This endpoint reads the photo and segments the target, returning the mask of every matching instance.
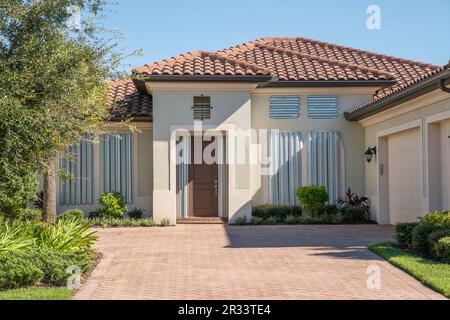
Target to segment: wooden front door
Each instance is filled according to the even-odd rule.
[[[202,158],[202,164],[195,164],[194,159],[194,137],[191,144],[192,150],[191,154],[192,156],[189,173],[190,177],[189,200],[189,216],[198,217],[218,217],[218,163],[210,164],[205,164]],[[215,143],[214,137],[212,141],[202,141],[202,155],[205,148],[212,143]]]

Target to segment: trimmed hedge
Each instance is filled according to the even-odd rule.
[[[299,206],[277,205],[264,205],[260,206],[253,207],[252,212],[252,216],[264,219],[268,219],[270,217],[275,217],[281,220],[287,219],[285,218],[290,215],[295,216],[302,216],[302,211]]]
[[[438,240],[433,249],[438,259],[439,259],[447,263],[450,263],[450,236],[446,236]]]
[[[83,273],[90,271],[94,257],[93,255],[58,252],[52,250],[36,249],[30,251],[9,252],[0,255],[0,290],[14,289],[26,286],[44,285],[61,286],[65,285],[68,277],[71,275],[67,273],[68,266],[78,266]]]
[[[369,220],[366,208],[356,206],[346,205],[341,210],[342,222],[345,223],[364,223],[368,221],[370,221]]]
[[[408,249],[412,248],[412,232],[415,227],[419,225],[419,223],[417,222],[413,222],[411,223],[400,223],[396,225],[396,239],[398,243],[401,248]]]

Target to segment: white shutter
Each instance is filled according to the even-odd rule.
[[[300,96],[270,96],[270,118],[275,119],[291,119],[298,118],[300,114]]]
[[[274,130],[269,133],[268,141],[268,145],[270,164],[269,200],[272,205],[293,205],[297,204],[297,200],[296,193],[301,184],[301,133],[297,132],[282,132]]]
[[[307,149],[308,159],[308,185],[313,185],[324,186],[326,187],[330,197],[329,203],[335,204],[341,195],[345,186],[344,154],[343,145],[339,135],[339,133],[330,131],[309,132],[307,137],[308,145]]]
[[[67,149],[71,159],[60,159],[60,168],[64,170],[70,177],[68,178],[60,177],[59,203],[62,205],[86,205],[93,204],[94,200],[93,191],[93,146],[91,142],[87,141],[83,141]]]
[[[308,96],[308,116],[313,119],[324,119],[337,118],[339,115],[338,97],[334,96]]]

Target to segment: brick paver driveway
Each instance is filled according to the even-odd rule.
[[[179,225],[173,228],[119,229],[98,230],[100,240],[98,246],[104,257],[90,278],[76,295],[77,299],[290,299],[442,299],[442,296],[427,288],[413,278],[379,258],[367,249],[367,244],[392,238],[393,228],[388,226],[249,226],[241,227],[221,225]],[[381,289],[367,289],[367,268],[372,265],[378,266],[381,271]]]

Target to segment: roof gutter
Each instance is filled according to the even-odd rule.
[[[266,82],[272,80],[272,76],[270,75],[243,76],[225,75],[222,76],[218,75],[205,76],[201,75],[142,75],[138,80],[148,81],[152,81],[156,82],[161,81],[187,82],[237,82],[242,83],[257,82]]]
[[[445,87],[445,83],[450,76],[450,69],[444,69],[436,74],[414,85],[391,96],[379,101],[368,107],[351,113],[347,112],[343,114],[347,120],[354,121],[358,121],[383,111],[427,93],[437,89],[440,87],[443,91],[448,92],[449,88]]]

